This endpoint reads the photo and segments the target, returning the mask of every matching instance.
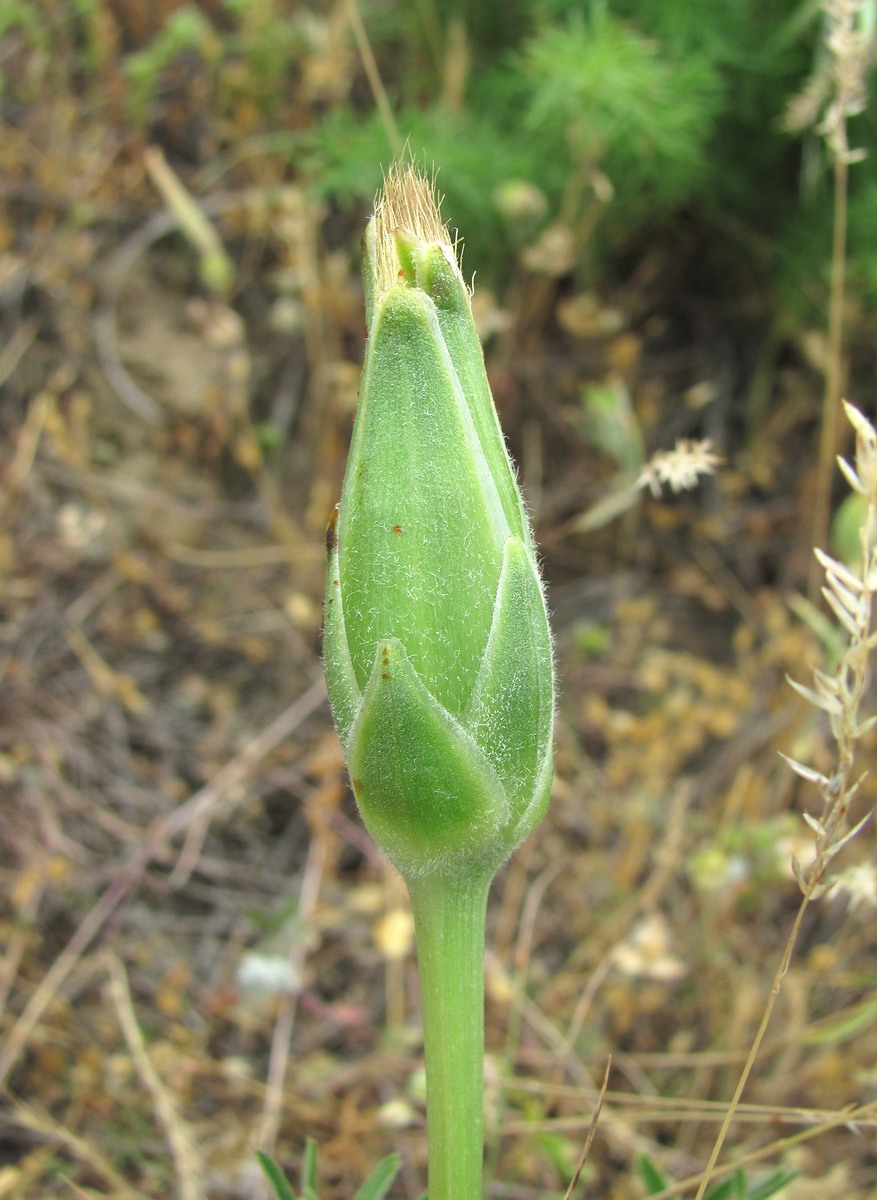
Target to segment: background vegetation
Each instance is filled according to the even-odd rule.
[[[610,1087],[580,1194],[624,1198],[663,1194],[701,1171],[759,1019],[799,897],[789,863],[813,852],[800,812],[817,801],[776,752],[828,769],[827,725],[784,681],[837,658],[838,631],[805,601],[825,349],[833,183],[818,125],[831,86],[820,9],[804,0],[414,3],[330,0],[0,0],[0,386],[2,390],[0,943],[1,1196],[252,1197],[261,1185],[254,1149],[271,1149],[296,1181],[306,1136],[320,1142],[320,1196],[347,1200],[385,1154],[403,1156],[390,1198],[420,1195],[425,1158],[415,976],[404,891],[359,828],[324,701],[319,654],[324,527],[340,486],[363,346],[357,243],[383,170],[402,147],[437,172],[446,218],[461,230],[498,407],[519,466],[545,560],[562,678],[555,791],[549,818],[497,881],[490,915],[487,1025],[490,1196],[559,1198],[573,1174],[610,1052]],[[843,854],[859,881],[814,905],[724,1161],[743,1164],[730,1195],[756,1195],[760,1175],[788,1170],[787,1200],[875,1195],[877,1072],[874,833],[868,829]],[[873,414],[877,312],[877,163],[872,113],[851,123],[850,144],[872,152],[851,170],[846,394]],[[714,439],[727,465],[695,495],[607,504],[653,454],[681,437]]]

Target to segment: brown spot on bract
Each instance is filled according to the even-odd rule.
[[[358,792],[362,790],[362,780],[359,778],[353,778],[351,782],[354,790]]]
[[[392,532],[395,534],[403,534],[403,527],[397,523],[396,525],[392,526]]]
[[[337,504],[330,515],[326,531],[326,545],[327,553],[331,554],[337,544],[336,531],[335,533],[339,511],[339,507]]]
[[[391,675],[388,673],[382,673],[381,676],[382,680],[387,681],[391,680]]]

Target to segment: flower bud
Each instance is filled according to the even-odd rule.
[[[466,287],[429,184],[410,169],[392,171],[363,240],[368,339],[359,405],[337,519],[330,530],[324,649],[329,695],[362,816],[371,835],[405,875],[460,873],[475,868],[493,869],[539,821],[547,803],[552,764],[553,670],[550,633],[530,529],[491,397]]]

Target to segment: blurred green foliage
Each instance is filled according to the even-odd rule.
[[[608,177],[614,202],[609,208],[623,207],[630,219],[668,209],[696,189],[709,169],[707,148],[709,136],[722,102],[722,83],[713,65],[702,55],[679,56],[594,4],[588,17],[581,14],[544,28],[526,42],[515,68],[520,72],[525,91],[522,128],[548,161],[563,165],[563,175],[582,174],[584,183],[594,169]]]
[[[197,7],[187,5],[172,12],[156,36],[147,47],[128,56],[125,63],[125,70],[130,83],[129,104],[129,116],[136,125],[144,124],[148,116],[150,105],[155,101],[163,72],[186,51],[194,52],[204,61],[216,60],[222,53],[222,47],[208,19]]]
[[[766,1200],[782,1192],[796,1177],[797,1172],[790,1170],[775,1170],[755,1180],[748,1180],[744,1169],[737,1169],[729,1177],[714,1185],[706,1194],[706,1200]],[[656,1195],[670,1188],[671,1182],[649,1155],[641,1155],[637,1164],[647,1195]]]
[[[317,1179],[318,1146],[314,1139],[308,1138],[302,1158],[301,1175],[301,1194],[297,1196],[276,1161],[267,1154],[257,1151],[257,1158],[277,1200],[318,1200]],[[356,1193],[353,1200],[384,1200],[400,1166],[400,1156],[394,1152],[380,1161]]]
[[[564,0],[537,0],[514,6],[502,36],[494,35],[489,15],[504,10],[501,3],[439,4],[440,29],[427,30],[417,11],[392,13],[377,0],[364,0],[363,12],[408,151],[428,166],[437,165],[449,220],[465,230],[474,250],[466,263],[497,282],[515,249],[495,199],[508,180],[526,180],[541,189],[548,201],[543,227],[562,222],[569,227],[580,270],[605,275],[614,260],[664,234],[696,230],[704,247],[701,270],[729,289],[758,282],[799,322],[823,311],[832,216],[830,167],[821,141],[813,131],[792,135],[783,128],[786,111],[821,59],[823,30],[818,6],[802,0],[724,0],[706,8],[696,0],[595,0],[585,5]],[[389,140],[378,116],[351,110],[330,112],[310,136],[303,162],[321,192],[368,203],[379,179],[376,164],[390,161]],[[868,303],[877,303],[877,180],[877,159],[872,155],[851,173],[851,281]],[[461,103],[448,103],[441,57],[455,52],[447,32],[455,19],[465,25],[469,66]],[[875,143],[874,131],[863,117],[853,124],[855,144]]]
[[[512,182],[536,188],[543,213],[529,233],[532,248],[545,231],[560,228],[568,235],[571,263],[547,265],[544,274],[574,273],[604,281],[630,261],[685,237],[698,246],[696,271],[726,293],[755,284],[796,325],[822,316],[833,206],[828,154],[813,129],[791,134],[783,125],[790,105],[814,73],[825,69],[824,28],[819,5],[808,0],[664,0],[441,0],[412,5],[356,0],[400,134],[411,156],[437,171],[448,221],[467,235],[466,269],[499,286],[513,274],[525,248],[500,199]],[[294,175],[338,205],[370,205],[393,154],[391,133],[384,126],[359,68],[324,96],[306,97],[307,63],[331,31],[333,17],[323,0],[221,0],[209,6],[192,1],[173,11],[146,42],[122,48],[128,121],[161,142],[161,117],[169,90],[192,87],[182,106],[211,126],[205,148],[221,151],[244,139],[286,131],[285,152]],[[66,46],[94,65],[103,0],[48,0],[48,21],[33,0],[0,0],[0,30],[9,63],[24,46],[50,61],[46,44],[64,24]],[[873,153],[850,173],[850,282],[853,293],[871,307],[877,302],[877,158]],[[851,144],[876,149],[876,130],[866,114],[852,122]],[[25,84],[25,72],[13,69],[5,93]]]
[[[570,226],[574,242],[581,226],[590,224],[594,202],[607,209],[602,227],[610,244],[670,211],[706,184],[710,174],[708,139],[723,104],[724,83],[705,55],[678,55],[599,4],[566,6],[570,11],[551,16],[535,3],[516,46],[485,44],[470,47],[473,63],[460,106],[448,106],[438,71],[426,88],[428,54],[420,52],[421,99],[416,105],[405,101],[406,84],[397,88],[404,101],[398,116],[400,131],[414,157],[439,167],[439,186],[446,191],[446,215],[463,229],[480,258],[473,265],[493,276],[509,249],[509,234],[497,209],[496,194],[509,179],[534,182],[548,196],[545,224],[560,220]],[[388,141],[378,118],[335,112],[314,133],[307,164],[324,191],[366,199],[374,183],[375,162],[388,163]]]

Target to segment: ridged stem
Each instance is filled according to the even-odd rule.
[[[451,879],[435,876],[408,880],[408,885],[415,922],[426,1062],[429,1177],[429,1200],[481,1200],[483,1168],[484,953],[486,900],[493,872],[470,879]]]

